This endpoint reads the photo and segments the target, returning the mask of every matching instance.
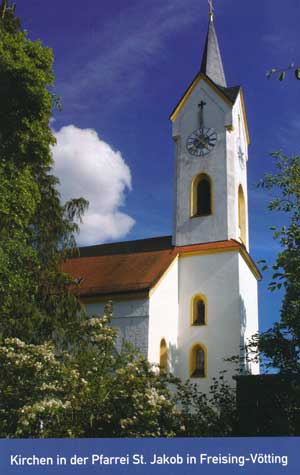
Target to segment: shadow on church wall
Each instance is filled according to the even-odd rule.
[[[168,366],[171,373],[178,374],[179,372],[179,351],[176,345],[174,345],[170,344],[168,348]]]
[[[249,374],[251,371],[250,365],[248,359],[247,348],[247,344],[245,336],[246,329],[247,323],[247,313],[244,301],[241,295],[239,296],[240,314],[240,356],[239,354],[240,362],[240,373],[243,374]]]

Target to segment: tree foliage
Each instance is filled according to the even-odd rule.
[[[2,0],[0,7],[0,27],[2,27],[6,29],[6,30],[10,32],[14,32],[20,27],[20,23],[19,18],[15,16],[15,14],[16,4],[14,3],[11,5],[8,4],[8,0]]]
[[[226,380],[225,373],[221,373],[218,378],[214,378],[208,393],[200,391],[198,385],[189,381],[183,384],[178,381],[176,397],[177,404],[180,409],[181,423],[181,432],[179,435],[191,437],[223,437],[236,435],[237,427],[237,420],[238,416],[236,406],[236,396],[235,389]]]
[[[73,349],[59,353],[53,344],[48,342],[40,345],[27,344],[15,338],[6,339],[0,348],[0,437],[138,437],[173,436],[180,431],[181,419],[168,384],[171,380],[154,372],[147,361],[127,345],[119,353],[115,349],[116,330],[110,326],[110,311],[102,318],[82,319],[79,325]]]
[[[236,435],[237,415],[234,389],[226,382],[223,374],[219,379],[215,379],[208,394],[202,393],[197,385],[188,381],[184,383],[166,373],[160,374],[136,350],[125,344],[120,351],[116,351],[116,330],[110,324],[111,313],[108,308],[103,318],[81,319],[74,342],[75,346],[59,353],[52,342],[46,342],[40,345],[27,344],[16,338],[6,339],[0,347],[0,437],[117,437],[228,436]]]
[[[74,200],[62,206],[57,188],[57,179],[50,173],[53,162],[50,146],[54,145],[55,139],[49,126],[53,101],[51,89],[53,82],[52,64],[53,60],[52,50],[42,46],[40,41],[32,42],[19,27],[20,23],[7,1],[2,1],[0,9],[0,206],[0,305],[1,309],[0,332],[4,337],[18,337],[30,342],[42,342],[53,336],[54,332],[63,333],[65,328],[74,318],[79,309],[77,302],[68,289],[71,280],[60,271],[60,263],[74,250],[77,225],[74,219],[80,217],[87,204],[83,199]]]
[[[271,70],[267,71],[266,76],[269,80],[270,79],[275,76],[276,76],[279,81],[283,81],[286,77],[286,74],[292,71],[294,75],[297,80],[300,80],[300,67],[295,66],[295,64],[291,63],[288,67],[284,68],[272,68]]]
[[[269,210],[284,213],[287,224],[273,229],[275,239],[279,242],[281,249],[272,268],[273,272],[270,290],[283,289],[284,295],[280,315],[280,320],[268,331],[262,334],[258,340],[260,350],[269,360],[269,366],[273,366],[283,371],[299,373],[300,357],[300,156],[288,157],[279,152],[271,154],[275,162],[276,174],[266,174],[259,184],[263,189],[271,190],[275,195],[269,204]]]

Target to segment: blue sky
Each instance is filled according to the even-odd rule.
[[[54,113],[53,127],[57,135],[60,153],[55,151],[57,159],[61,157],[63,165],[56,167],[57,173],[65,184],[62,193],[65,198],[83,193],[91,202],[90,213],[87,217],[86,230],[80,237],[79,243],[94,243],[106,240],[121,240],[171,234],[172,224],[174,157],[169,114],[199,69],[208,21],[208,0],[52,0],[18,0],[17,12],[31,39],[39,39],[54,50],[55,92],[62,97],[63,111]],[[272,162],[268,155],[269,151],[282,150],[288,154],[300,154],[300,83],[290,74],[284,82],[266,79],[265,72],[272,67],[287,66],[292,62],[300,65],[299,35],[300,5],[299,0],[253,0],[249,2],[238,0],[215,0],[215,24],[219,40],[228,85],[243,85],[251,142],[249,151],[248,174],[251,253],[255,261],[264,258],[272,263],[278,249],[268,228],[281,219],[265,209],[269,198],[254,186],[264,173],[272,170]],[[260,310],[261,328],[265,330],[278,315],[280,296],[267,292],[268,278],[266,274],[260,286]],[[105,158],[113,165],[102,170],[93,153],[100,148]],[[75,145],[85,152],[78,159],[78,166],[74,165]],[[100,237],[95,224],[104,231]]]

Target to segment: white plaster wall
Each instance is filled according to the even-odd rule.
[[[144,298],[142,299],[136,299],[113,301],[113,313],[111,325],[118,328],[117,349],[120,349],[124,340],[125,340],[131,343],[143,353],[146,358],[148,354],[148,336],[149,314],[149,298]],[[97,315],[102,316],[104,312],[105,302],[99,302],[86,304],[87,313],[90,315]]]
[[[189,356],[191,347],[198,342],[204,344],[207,350],[207,367],[208,371],[207,378],[196,378],[191,380],[198,383],[200,389],[207,392],[212,382],[213,377],[217,377],[222,370],[228,370],[228,382],[234,384],[231,377],[234,371],[232,364],[223,362],[225,358],[239,355],[240,341],[240,309],[239,286],[239,256],[237,252],[227,252],[196,256],[181,257],[179,261],[179,312],[178,343],[180,364],[177,369],[176,374],[185,381],[189,376]],[[192,326],[190,312],[192,296],[199,293],[205,295],[207,302],[207,326]]]
[[[173,125],[173,137],[176,141],[176,183],[174,244],[179,245],[206,242],[211,242],[228,239],[227,192],[226,161],[226,131],[225,126],[231,122],[231,109],[212,89],[205,81],[201,80],[197,85],[179,113]],[[191,214],[190,189],[193,179],[200,173],[206,173],[212,178],[213,186],[213,214],[209,216],[190,218]],[[186,149],[186,141],[189,135],[199,127],[199,111],[198,104],[202,99],[207,103],[204,109],[204,126],[214,128],[218,136],[217,145],[204,157],[195,157],[189,154]]]
[[[239,256],[239,287],[240,309],[241,333],[241,343],[249,341],[252,336],[257,333],[259,328],[258,319],[258,300],[257,281],[253,274],[241,256]],[[259,374],[259,364],[252,362],[248,368],[252,374]]]
[[[159,364],[160,356],[160,343],[163,338],[166,340],[168,351],[168,367],[171,372],[176,370],[178,363],[177,339],[178,335],[178,259],[175,259],[157,286],[150,294],[149,311],[149,336],[148,359],[151,363]]]
[[[233,108],[233,132],[227,132],[227,153],[228,205],[228,226],[229,232],[228,237],[238,240],[240,239],[238,207],[238,193],[239,185],[241,185],[244,193],[246,214],[246,240],[245,245],[248,251],[249,249],[248,211],[247,171],[248,151],[248,147],[245,129],[245,125],[240,95],[239,95]],[[241,162],[238,155],[238,141],[244,154],[244,160]]]

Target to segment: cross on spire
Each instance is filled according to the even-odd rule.
[[[226,83],[222,61],[217,37],[216,33],[213,19],[214,13],[214,4],[213,0],[208,0],[209,8],[209,15],[210,19],[208,23],[208,31],[204,51],[203,53],[200,71],[210,78],[214,82],[219,86],[226,87]]]
[[[213,0],[208,0],[209,5],[210,9],[209,13],[210,21],[213,21],[214,13],[214,11]]]

